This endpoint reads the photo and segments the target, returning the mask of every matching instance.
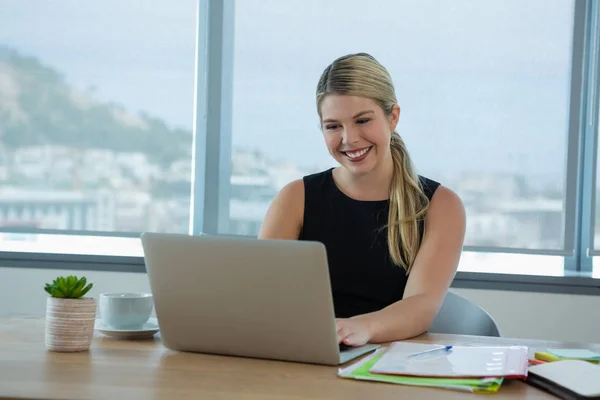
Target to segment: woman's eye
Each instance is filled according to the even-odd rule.
[[[328,130],[333,130],[337,128],[339,126],[337,125],[327,125],[326,128]]]
[[[361,119],[357,120],[357,123],[362,124],[364,124],[370,121],[370,119],[366,118],[368,119]]]

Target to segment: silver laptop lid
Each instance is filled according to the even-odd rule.
[[[325,248],[321,243],[304,241],[270,240],[222,236],[195,236],[171,234],[143,233],[142,238],[145,261],[164,346],[177,350],[337,365],[340,361],[336,335],[335,320]]]

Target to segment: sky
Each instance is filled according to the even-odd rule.
[[[369,2],[350,0],[237,0],[235,6],[233,110],[233,146],[257,149],[272,157],[308,167],[325,167],[333,163],[323,144],[314,103],[315,86],[323,69],[339,55],[367,51],[376,57],[392,74],[402,112],[399,132],[405,139],[419,170],[434,177],[472,171],[521,172],[532,180],[564,178],[573,10],[573,0],[543,0],[373,0]],[[9,45],[63,72],[71,84],[104,100],[119,102],[132,111],[144,111],[162,118],[172,125],[192,129],[193,114],[196,0],[156,0],[151,4],[140,0],[89,2],[74,0],[35,1],[0,0],[0,44]]]

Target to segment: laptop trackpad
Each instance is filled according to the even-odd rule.
[[[351,360],[359,357],[365,354],[375,350],[382,345],[376,344],[367,344],[362,346],[356,347],[348,347],[344,346],[344,350],[340,350],[340,363],[343,364]]]

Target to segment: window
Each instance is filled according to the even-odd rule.
[[[368,7],[355,0],[183,0],[175,4],[162,0],[151,7],[139,0],[89,4],[60,0],[32,9],[15,0],[2,3],[0,45],[0,251],[22,252],[142,256],[138,235],[141,231],[257,235],[271,200],[284,185],[294,179],[335,166],[323,143],[314,99],[316,83],[325,66],[343,53],[370,52],[391,71],[402,112],[398,132],[404,137],[419,173],[452,188],[461,196],[468,212],[466,245],[460,268],[464,271],[562,276],[567,271],[591,271],[600,253],[596,188],[600,43],[600,4],[589,0],[516,0],[494,1],[378,0]]]
[[[464,0],[447,3],[435,1],[380,1],[377,7],[365,7],[363,2],[304,0],[262,2],[236,1],[233,102],[233,146],[229,233],[247,234],[249,226],[254,226],[256,235],[269,202],[277,191],[292,179],[333,166],[334,161],[326,150],[318,124],[314,93],[320,73],[333,59],[344,54],[364,51],[372,54],[387,67],[393,78],[402,112],[398,132],[404,137],[419,172],[455,190],[462,198],[468,213],[466,246],[490,249],[565,251],[565,225],[567,149],[565,145],[568,133],[574,12],[574,1],[555,1],[550,8],[544,0],[485,2]],[[482,254],[464,257],[464,268],[477,270]],[[562,257],[552,257],[551,263],[562,268]],[[548,256],[539,257],[539,265],[548,265]],[[506,256],[499,255],[498,263],[504,263]],[[536,257],[525,258],[528,264]]]
[[[94,254],[140,255],[139,242],[119,236],[136,236],[141,231],[187,232],[189,224],[193,110],[196,39],[196,0],[183,0],[176,3],[160,0],[150,7],[143,1],[108,1],[85,3],[62,0],[30,6],[17,0],[2,3],[0,47],[0,229],[0,246],[1,250]],[[47,231],[54,234],[32,234]]]

